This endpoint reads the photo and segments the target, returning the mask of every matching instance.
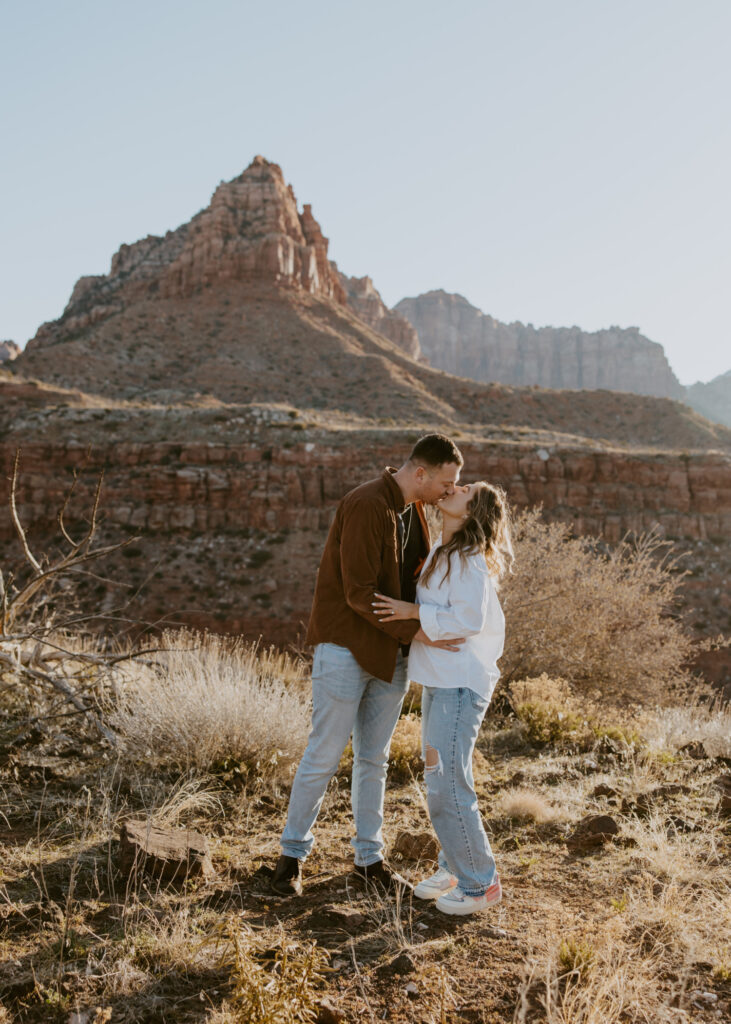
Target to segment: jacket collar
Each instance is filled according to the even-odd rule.
[[[393,467],[390,466],[385,468],[382,474],[382,478],[385,482],[386,488],[392,500],[397,513],[402,512],[406,506],[403,493],[394,479],[394,474],[398,471]]]

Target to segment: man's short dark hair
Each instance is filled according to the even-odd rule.
[[[464,462],[463,456],[454,442],[447,435],[437,434],[428,434],[418,440],[409,457],[409,461],[424,466],[428,466],[432,468],[438,467],[446,463],[453,463],[461,467]]]

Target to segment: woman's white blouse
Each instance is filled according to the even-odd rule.
[[[456,552],[451,559],[451,571],[447,580],[441,583],[446,566],[441,561],[427,583],[418,582],[416,596],[421,626],[430,640],[466,638],[458,652],[441,650],[419,642],[413,642],[410,649],[408,671],[410,679],[423,685],[446,688],[467,687],[489,700],[500,675],[497,662],[503,651],[505,631],[504,615],[483,555],[477,554],[468,555],[464,565]],[[431,562],[440,543],[432,547],[422,570],[422,575]]]

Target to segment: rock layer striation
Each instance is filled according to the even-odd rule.
[[[502,323],[473,306],[461,295],[437,290],[399,301],[394,310],[410,321],[417,330],[422,350],[431,364],[456,375],[482,381],[493,381],[511,385],[534,385],[555,389],[608,389],[684,400],[684,390],[670,368],[661,345],[644,337],[637,328],[612,327],[595,332],[586,332],[577,327],[535,327],[518,322]]]

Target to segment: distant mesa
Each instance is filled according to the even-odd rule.
[[[20,353],[20,348],[13,340],[4,340],[0,342],[0,363],[8,362],[15,359]]]
[[[637,328],[611,328],[588,333],[577,327],[535,327],[518,322],[503,323],[473,306],[462,295],[433,290],[415,297],[402,299],[394,308],[416,328],[423,353],[432,365],[459,376],[481,381],[493,381],[516,386],[537,386],[554,389],[603,389],[684,400],[684,390],[668,364],[662,346],[644,337]]]

